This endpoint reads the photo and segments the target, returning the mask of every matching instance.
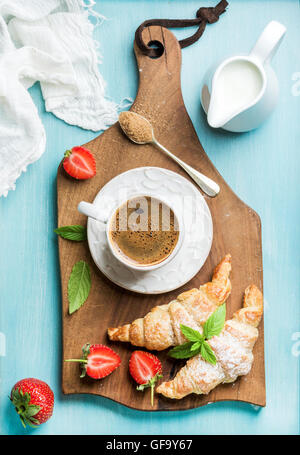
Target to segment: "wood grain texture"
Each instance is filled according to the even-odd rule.
[[[225,253],[231,253],[233,259],[232,294],[227,303],[227,318],[241,306],[243,293],[248,284],[254,283],[262,290],[263,283],[262,270],[261,229],[259,216],[235,195],[209,160],[200,143],[184,105],[180,84],[181,50],[175,37],[171,32],[160,27],[152,27],[144,31],[146,40],[159,40],[164,45],[165,51],[159,59],[151,59],[144,56],[135,48],[140,79],[137,97],[131,109],[144,115],[153,124],[157,139],[179,157],[218,182],[221,188],[219,196],[214,199],[206,198],[211,211],[214,225],[214,239],[210,254],[203,268],[189,283],[175,291],[159,296],[143,296],[125,291],[114,285],[101,274],[92,260],[87,243],[77,244],[59,238],[59,251],[62,287],[63,321],[63,359],[80,356],[82,346],[85,342],[110,344],[122,357],[122,366],[109,377],[101,381],[93,381],[89,379],[80,379],[77,365],[63,363],[62,384],[63,392],[67,394],[78,393],[98,394],[136,409],[147,410],[177,410],[194,408],[213,401],[232,400],[246,401],[261,406],[265,406],[265,387],[263,320],[259,327],[260,335],[254,349],[255,360],[250,374],[238,380],[233,384],[219,386],[207,396],[190,396],[178,401],[172,401],[156,395],[154,408],[151,408],[148,393],[138,393],[128,374],[128,360],[134,348],[126,344],[110,343],[106,335],[106,327],[120,325],[143,316],[155,305],[167,303],[179,293],[208,281],[215,266]],[[132,168],[151,165],[170,169],[189,178],[179,167],[152,146],[139,146],[127,141],[117,123],[86,146],[93,151],[97,162],[97,174],[92,180],[77,182],[66,176],[61,165],[58,170],[57,180],[58,226],[86,223],[86,219],[76,211],[77,204],[82,200],[92,201],[100,189],[113,177]],[[92,289],[86,305],[70,317],[68,313],[67,285],[72,266],[82,258],[91,265]],[[162,351],[159,356],[163,363],[165,380],[174,376],[182,364],[167,357]]]

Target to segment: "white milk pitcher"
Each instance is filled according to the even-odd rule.
[[[272,58],[276,52],[286,32],[286,28],[277,21],[271,21],[263,31],[249,55],[245,56],[233,56],[217,64],[207,73],[201,94],[201,102],[206,113],[209,125],[214,128],[221,128],[234,132],[242,132],[251,130],[259,126],[272,112],[278,99],[278,83],[276,75],[270,64]]]

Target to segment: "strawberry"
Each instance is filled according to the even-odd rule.
[[[159,359],[154,355],[148,352],[142,351],[134,351],[131,356],[129,362],[129,369],[130,373],[134,380],[138,383],[137,390],[142,391],[146,388],[151,387],[151,405],[153,406],[154,387],[157,380],[162,378],[162,365]]]
[[[29,378],[18,381],[12,388],[10,398],[19,416],[25,429],[26,424],[34,428],[43,423],[44,423],[52,416],[54,403],[54,394],[48,385],[44,382],[40,380],[32,378]]]
[[[68,359],[64,361],[69,362],[80,362],[82,365],[82,372],[80,377],[85,377],[86,374],[92,378],[96,379],[100,379],[105,377],[112,373],[120,364],[121,362],[120,356],[110,348],[104,345],[98,344],[85,344],[82,349],[83,355],[83,359]]]
[[[96,163],[94,157],[90,151],[80,146],[76,146],[71,149],[66,151],[64,155],[63,166],[66,172],[71,176],[77,179],[88,179],[96,175]]]

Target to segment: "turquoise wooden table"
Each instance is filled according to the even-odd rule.
[[[216,25],[209,26],[199,42],[183,51],[182,84],[184,99],[189,113],[206,152],[226,180],[240,197],[258,212],[262,219],[265,305],[265,338],[267,407],[258,410],[248,404],[231,402],[213,404],[189,411],[169,413],[148,413],[132,410],[100,397],[88,396],[63,396],[60,385],[61,363],[61,305],[57,242],[53,230],[56,226],[56,170],[66,148],[86,142],[97,135],[93,133],[70,126],[45,112],[39,86],[35,85],[31,90],[47,132],[47,150],[40,160],[28,168],[17,182],[16,190],[0,200],[0,322],[1,357],[0,434],[7,434],[290,434],[299,434],[300,289],[299,282],[300,213],[299,209],[300,173],[299,147],[300,81],[299,38],[300,9],[298,0],[253,0],[245,1],[231,0],[229,10]],[[277,19],[288,27],[287,35],[273,63],[280,80],[281,95],[277,111],[260,129],[246,134],[238,135],[214,131],[207,126],[199,101],[201,81],[206,69],[214,60],[230,54],[248,51],[268,21]],[[108,84],[108,93],[118,103],[125,95],[134,98],[137,86],[137,76],[132,46],[135,29],[144,19],[154,17],[193,17],[199,5],[215,5],[214,1],[145,0],[117,1],[101,0],[95,8],[110,19],[94,31],[100,42],[104,60],[101,70]],[[54,415],[50,421],[36,430],[23,430],[7,397],[11,387],[17,380],[31,376],[45,380],[53,388],[56,398]],[[178,37],[188,36],[190,30],[175,32]],[[6,338],[6,357],[2,342]]]

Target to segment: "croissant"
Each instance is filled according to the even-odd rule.
[[[258,331],[257,327],[261,319],[263,312],[263,299],[262,294],[255,285],[251,285],[246,289],[244,297],[243,308],[239,310],[234,314],[232,319],[227,320],[220,335],[212,337],[208,342],[213,350],[217,361],[216,365],[209,363],[202,358],[200,354],[195,356],[188,360],[185,366],[181,368],[173,380],[160,384],[155,392],[162,394],[166,397],[180,399],[191,393],[202,394],[207,394],[219,384],[224,383],[234,382],[239,376],[248,374],[252,366],[253,360],[252,349],[258,337]]]
[[[217,266],[214,271],[212,281],[205,284],[198,289],[193,289],[182,293],[174,300],[167,304],[154,307],[144,318],[137,319],[130,324],[128,324],[114,328],[108,328],[108,335],[111,340],[116,341],[129,342],[136,346],[143,346],[150,350],[162,350],[175,345],[181,344],[187,341],[180,329],[180,324],[186,325],[202,332],[202,326],[208,318],[215,310],[218,306],[224,303],[230,294],[231,290],[231,284],[229,279],[229,275],[231,270],[231,257],[228,253]]]

